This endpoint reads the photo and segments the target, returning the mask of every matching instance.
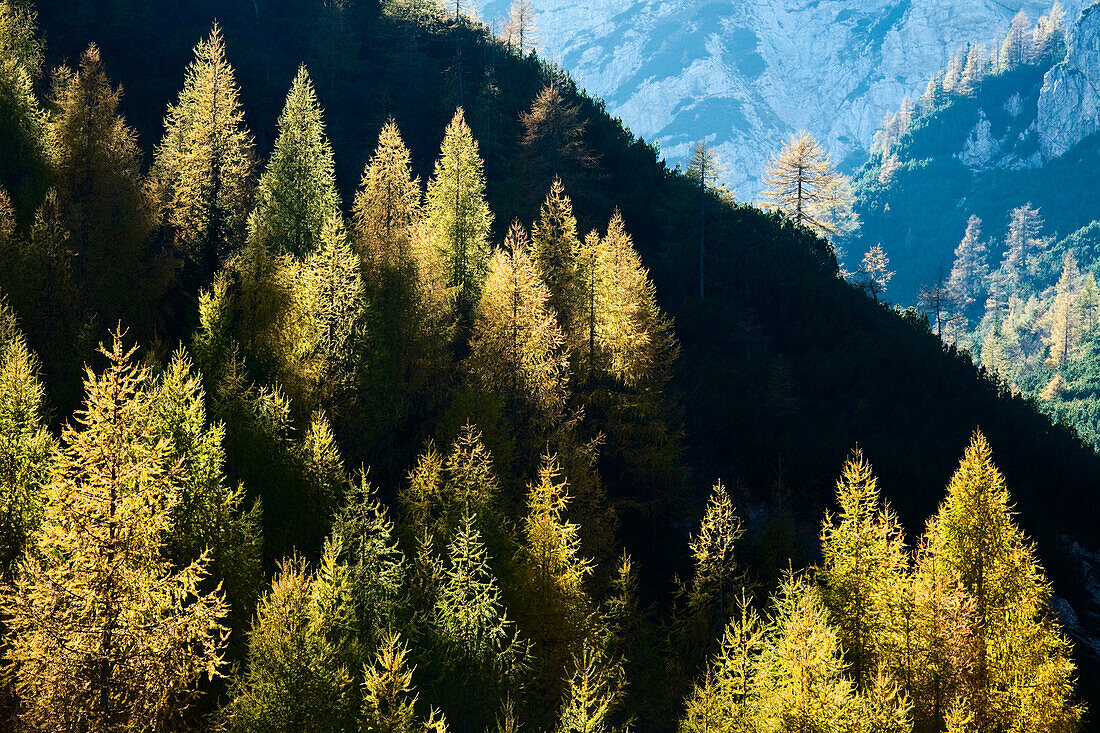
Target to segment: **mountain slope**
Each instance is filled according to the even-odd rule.
[[[522,154],[519,117],[546,82],[555,82],[588,121],[583,139],[599,156],[598,176],[573,172],[576,210],[584,228],[603,222],[617,206],[652,272],[663,307],[674,316],[684,353],[673,381],[683,406],[691,484],[701,490],[719,477],[738,488],[738,500],[759,511],[782,555],[767,568],[768,549],[756,548],[760,576],[785,565],[788,554],[811,560],[817,529],[844,455],[860,444],[881,475],[884,491],[914,531],[932,511],[971,431],[980,425],[989,438],[1030,531],[1039,539],[1060,593],[1081,602],[1079,569],[1054,540],[1065,532],[1091,545],[1097,542],[1096,484],[1100,460],[1068,430],[1054,426],[1031,405],[974,368],[966,357],[945,348],[922,324],[873,302],[839,278],[830,245],[778,216],[712,199],[706,218],[708,300],[697,300],[698,190],[660,164],[655,153],[610,118],[600,104],[578,93],[572,82],[530,59],[519,59],[489,41],[477,26],[440,21],[422,30],[386,18],[366,3],[331,27],[321,24],[328,6],[321,3],[271,3],[257,22],[251,2],[221,3],[103,3],[79,24],[65,14],[80,2],[61,0],[42,8],[42,25],[53,57],[73,56],[88,40],[99,39],[109,71],[130,90],[123,106],[140,130],[146,151],[160,136],[160,114],[180,85],[187,50],[205,33],[215,10],[220,14],[232,61],[239,67],[249,123],[258,134],[261,149],[269,148],[275,108],[299,61],[307,60],[320,83],[319,94],[333,138],[342,190],[352,188],[383,121],[391,115],[400,123],[420,173],[426,173],[456,103],[464,103],[485,157],[497,239],[514,216],[530,223],[551,179]],[[685,519],[624,516],[625,540],[662,583],[683,556]],[[165,31],[158,50],[126,43],[143,24]],[[358,42],[340,49],[339,58],[322,42],[336,27]]]
[[[933,72],[945,65],[955,49],[985,42],[1002,32],[1019,9],[1034,18],[1050,9],[1047,0],[1027,0],[1010,2],[954,0],[915,3],[908,0],[830,0],[812,3],[734,2],[611,2],[583,5],[566,0],[542,0],[536,4],[542,51],[569,71],[583,88],[606,99],[610,113],[621,117],[635,133],[657,143],[670,162],[685,161],[697,141],[704,139],[716,146],[727,166],[725,180],[746,201],[757,196],[762,168],[781,141],[795,131],[807,128],[832,151],[834,160],[849,170],[865,160],[874,134],[886,112],[896,109],[905,96],[917,97]],[[483,19],[505,16],[508,0],[492,0],[479,9]],[[1082,6],[1081,0],[1064,3],[1068,18],[1074,18]]]
[[[970,93],[953,94],[933,111],[923,113],[885,150],[878,151],[854,178],[858,212],[864,224],[850,248],[853,259],[875,243],[883,243],[897,272],[888,296],[899,303],[915,303],[918,287],[933,281],[939,268],[949,273],[956,248],[972,215],[982,218],[984,235],[1002,241],[1013,209],[1029,203],[1038,208],[1046,223],[1044,234],[1065,237],[1096,219],[1095,199],[1100,188],[1100,117],[1095,89],[1100,82],[1100,61],[1095,50],[1100,37],[1100,5],[1092,5],[1069,30],[1068,52],[1059,64],[1026,65],[991,75]]]

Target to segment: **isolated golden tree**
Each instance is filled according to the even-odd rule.
[[[852,195],[848,179],[834,170],[829,155],[809,132],[802,131],[792,138],[780,154],[772,158],[762,181],[765,187],[761,204],[763,208],[782,211],[799,224],[809,227],[819,234],[843,234],[854,230],[858,224],[852,209]]]

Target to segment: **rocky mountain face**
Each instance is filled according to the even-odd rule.
[[[945,66],[952,52],[967,44],[986,43],[1002,35],[1012,16],[1021,8],[1033,18],[1048,11],[1051,0],[717,0],[713,2],[681,0],[597,0],[588,4],[569,0],[535,0],[541,54],[569,70],[583,87],[605,99],[612,115],[620,116],[635,133],[658,143],[664,156],[673,163],[687,159],[695,142],[704,139],[716,146],[726,168],[725,180],[743,200],[755,199],[764,165],[787,135],[806,128],[828,146],[835,162],[852,171],[862,163],[886,112],[897,109],[904,96],[918,96],[934,72]],[[1067,72],[1062,94],[1088,97],[1096,110],[1096,78]],[[479,11],[482,19],[503,18],[510,0],[488,0]],[[1074,19],[1088,0],[1064,0],[1067,18]],[[1076,133],[1051,120],[1053,135],[1071,136]],[[1081,56],[1096,55],[1094,38],[1079,49]]]
[[[1067,55],[1065,61],[1047,74],[1039,97],[1036,123],[1043,156],[1047,159],[1056,158],[1064,154],[1089,135],[1100,131],[1100,2],[1085,10],[1067,42]]]

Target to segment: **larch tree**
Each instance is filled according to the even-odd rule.
[[[1064,52],[1066,35],[1065,22],[1065,12],[1061,3],[1056,0],[1053,4],[1048,14],[1039,17],[1033,32],[1033,53],[1037,59],[1058,59],[1060,54]]]
[[[263,243],[269,251],[303,257],[318,247],[324,226],[340,203],[335,183],[333,150],[325,132],[321,109],[308,70],[303,66],[298,70],[277,123],[278,134],[267,166],[259,180],[256,196],[256,206],[249,221],[249,236]]]
[[[413,176],[410,154],[401,137],[397,125],[391,117],[383,126],[374,152],[364,170],[354,202],[352,224],[352,240],[362,260],[368,281],[377,280],[385,272],[402,271],[412,260],[410,249],[412,229],[421,214],[421,189],[419,179]]]
[[[372,665],[365,666],[362,687],[363,700],[360,729],[367,733],[413,733],[415,724],[415,704],[418,698],[413,683],[414,666],[408,662],[409,649],[396,632],[390,632],[382,639]]]
[[[591,563],[581,555],[579,527],[565,518],[569,503],[568,485],[554,456],[545,456],[537,480],[529,485],[519,558],[519,577],[522,581],[521,601],[515,610],[520,627],[533,642],[532,653],[535,683],[531,691],[532,699],[546,711],[554,709],[562,697],[563,683],[569,676],[571,660],[580,653],[590,625],[593,606],[584,586],[593,569]]]
[[[599,645],[585,639],[573,663],[574,672],[565,689],[564,699],[555,733],[626,733],[630,730],[632,721],[616,725],[614,719],[621,706],[626,682],[621,665],[609,659]]]
[[[743,594],[737,600],[736,608],[725,628],[719,648],[708,663],[704,677],[694,684],[688,699],[685,713],[679,724],[680,733],[749,733],[756,730],[756,720],[760,702],[757,675],[765,641],[765,629],[763,621],[751,605],[748,598]]]
[[[1018,527],[1003,476],[993,463],[991,448],[980,432],[976,432],[949,484],[945,500],[933,520],[936,559],[957,576],[962,587],[973,602],[976,650],[972,680],[966,697],[976,726],[983,729],[1071,730],[1083,712],[1073,698],[1074,668],[1069,644],[1050,611],[1051,588],[1035,556],[1034,547]]]
[[[479,300],[485,278],[488,272],[491,249],[489,233],[493,218],[485,197],[485,177],[477,143],[465,120],[463,111],[460,107],[445,132],[440,155],[427,188],[426,218],[438,245],[448,285],[456,290],[460,323],[464,330],[469,327],[473,310]]]
[[[1035,256],[1039,254],[1043,243],[1040,236],[1044,223],[1037,209],[1026,204],[1012,211],[1008,230],[1005,239],[1005,251],[995,284],[999,301],[1006,302],[1009,296],[1017,291],[1032,267]]]
[[[234,73],[225,56],[225,46],[220,27],[215,23],[209,36],[197,45],[177,102],[169,106],[165,120],[165,135],[156,151],[153,172],[167,220],[175,234],[177,248],[195,267],[198,281],[205,284],[222,263],[244,243],[253,194],[255,161],[253,139],[246,126]]]
[[[325,634],[333,619],[327,617],[314,592],[314,579],[302,561],[296,559],[282,562],[269,592],[262,598],[248,637],[247,667],[234,680],[228,714],[229,729],[242,733],[337,733],[354,725],[357,710],[351,708],[353,681],[349,671],[341,665],[339,641]]]
[[[350,246],[340,213],[333,211],[324,223],[317,246],[297,265],[287,346],[294,364],[290,368],[297,386],[292,394],[304,409],[322,406],[338,412],[341,406],[334,401],[348,385],[349,375],[359,349],[358,342],[363,335],[366,312],[365,291],[358,257]]]
[[[895,272],[889,270],[889,260],[881,244],[875,244],[864,255],[859,269],[856,274],[856,282],[877,302],[880,296],[886,289]]]
[[[686,172],[687,177],[698,187],[699,195],[699,293],[700,299],[705,298],[705,272],[706,250],[705,225],[706,224],[705,209],[706,200],[709,189],[718,179],[721,173],[714,150],[703,141],[699,141],[694,147],[690,164]]]
[[[423,222],[420,181],[413,176],[409,153],[392,119],[383,126],[375,151],[365,168],[355,200],[350,231],[352,243],[361,258],[365,294],[369,307],[364,348],[356,370],[360,412],[372,418],[354,426],[377,455],[401,450],[397,445],[406,435],[427,433],[426,425],[445,402],[452,375],[451,344],[454,321],[452,294],[448,288],[432,232]],[[403,464],[408,458],[394,460]]]
[[[533,0],[513,0],[508,11],[508,21],[505,31],[505,40],[509,47],[517,49],[521,56],[525,55],[529,50],[533,51],[539,42],[538,33],[536,25],[536,13]]]
[[[521,226],[513,224],[503,248],[493,254],[481,301],[476,310],[470,344],[470,365],[483,409],[498,413],[504,422],[506,434],[513,436],[520,446],[538,452],[539,435],[560,423],[568,393],[568,358],[564,346],[564,338],[550,303],[550,293],[539,277],[527,251],[527,237]]]
[[[786,575],[775,597],[767,628],[767,641],[760,657],[757,675],[757,688],[760,698],[758,730],[829,733],[847,730],[855,709],[856,701],[852,683],[844,673],[843,651],[836,630],[830,625],[828,614],[817,588],[801,577]]]
[[[678,612],[670,641],[676,652],[684,679],[690,679],[713,650],[712,645],[717,640],[730,617],[736,599],[735,590],[741,578],[735,550],[744,533],[741,521],[737,515],[728,490],[719,482],[713,487],[698,531],[690,537],[689,545],[694,565],[692,580],[681,589],[684,605]]]
[[[579,105],[569,102],[556,84],[549,84],[542,89],[532,102],[531,107],[520,115],[522,130],[521,144],[529,179],[529,190],[534,204],[555,177],[563,179],[574,193],[585,192],[593,172],[598,167],[599,159],[586,140],[587,120],[583,118]]]
[[[945,280],[942,268],[937,268],[936,278],[930,283],[921,285],[918,290],[918,306],[922,309],[939,338],[944,339],[946,331],[949,335],[966,329],[958,327],[965,316],[960,310],[949,285]]]
[[[822,236],[844,234],[854,229],[856,225],[852,208],[852,195],[847,179],[833,169],[829,155],[808,132],[803,131],[792,137],[779,155],[772,157],[762,182],[764,186],[761,203],[763,208],[782,211],[798,224],[806,226]]]
[[[499,516],[500,486],[493,469],[493,456],[484,444],[481,432],[470,423],[463,427],[447,455],[442,455],[431,443],[409,473],[408,484],[398,496],[406,536],[415,541],[426,534],[435,546],[446,547],[465,515],[475,516],[482,523],[481,530],[491,536],[492,525]]]
[[[1002,69],[1011,69],[1030,62],[1032,58],[1033,45],[1032,41],[1033,35],[1031,20],[1024,11],[1020,10],[1011,20],[1009,29],[1000,47],[1000,61]]]
[[[54,465],[55,442],[46,428],[44,416],[45,391],[40,378],[40,367],[37,359],[27,346],[10,308],[0,298],[0,485],[3,489],[0,493],[0,583],[12,583],[17,566],[26,551],[34,545],[42,518],[46,491]]]
[[[141,156],[135,133],[118,114],[121,92],[109,83],[97,48],[93,44],[82,54],[79,70],[62,69],[55,76],[51,103],[55,110],[50,123],[50,144],[58,209],[69,235],[69,245],[76,254],[73,261],[82,321],[98,320],[100,327],[111,327],[124,317],[129,324],[143,324],[149,318],[150,304],[167,284],[146,259],[146,248],[154,226],[154,207],[141,175]]]
[[[1064,258],[1062,272],[1056,285],[1054,301],[1045,319],[1050,332],[1047,341],[1049,349],[1047,360],[1053,367],[1063,366],[1076,356],[1083,329],[1082,312],[1080,306],[1080,297],[1083,290],[1084,280],[1080,273],[1074,253],[1070,250]]]
[[[37,38],[36,17],[29,4],[16,0],[4,0],[0,5],[0,185],[11,194],[21,223],[29,222],[45,191],[48,182],[47,117],[34,92],[34,84],[41,75],[43,59],[43,43]]]
[[[989,272],[987,245],[981,236],[982,219],[972,215],[968,221],[965,234],[954,252],[955,259],[947,283],[948,293],[958,308],[964,311],[980,299],[986,288],[986,282]]]
[[[907,559],[901,526],[890,508],[881,504],[880,493],[870,465],[857,450],[846,462],[837,484],[837,501],[841,511],[835,516],[827,514],[821,531],[822,565],[817,575],[822,598],[835,625],[846,656],[853,681],[860,692],[870,689],[879,669],[893,670],[899,666],[899,617],[904,601],[907,578]]]
[[[906,599],[900,615],[903,644],[902,664],[895,674],[912,702],[911,714],[916,730],[941,730],[954,702],[966,699],[968,682],[972,677],[976,647],[971,631],[975,624],[973,602],[963,588],[956,569],[940,560],[935,551],[938,544],[934,528],[929,528],[915,551],[915,560]]]
[[[513,622],[508,618],[498,583],[491,568],[489,556],[473,516],[466,514],[462,519],[447,550],[446,566],[433,611],[433,617],[440,644],[439,659],[442,675],[437,684],[441,706],[463,730],[484,729],[491,724],[500,701],[517,692],[526,663],[528,643],[519,638]]]
[[[260,591],[262,543],[259,506],[254,502],[249,506],[243,485],[232,489],[225,477],[224,425],[208,421],[201,376],[194,371],[190,358],[180,349],[173,356],[167,368],[153,386],[153,435],[165,441],[171,461],[178,462],[181,477],[171,518],[171,527],[165,539],[165,553],[178,568],[206,557],[209,564],[209,587],[221,586],[231,610],[230,619],[233,626],[246,623]]]
[[[207,557],[173,570],[162,553],[179,493],[180,475],[164,440],[154,435],[149,371],[139,365],[116,333],[111,347],[102,350],[109,364],[103,373],[86,372],[86,402],[63,432],[63,445],[47,491],[43,523],[35,551],[27,555],[14,585],[4,589],[3,602],[9,633],[12,678],[28,724],[45,730],[98,731],[150,730],[184,709],[200,675],[214,677],[221,666],[226,629],[220,624],[226,608],[219,594],[195,590],[206,576]]]

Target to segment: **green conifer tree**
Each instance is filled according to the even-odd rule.
[[[324,633],[332,619],[325,618],[315,598],[310,574],[301,560],[283,562],[270,591],[263,597],[248,637],[247,669],[235,678],[229,710],[230,729],[243,733],[335,733],[349,729],[357,712],[352,706],[351,689],[353,684],[348,671],[342,666],[337,643]]]
[[[47,147],[46,115],[34,92],[34,83],[40,77],[43,58],[42,43],[37,37],[35,12],[21,0],[3,0],[0,4],[0,186],[11,193],[19,220],[25,225],[30,222],[47,186],[49,165]]]
[[[278,133],[271,156],[258,184],[256,206],[249,223],[249,235],[274,253],[287,253],[299,257],[305,256],[318,247],[325,223],[340,205],[335,183],[333,150],[325,134],[322,113],[307,69],[303,66],[298,70],[277,123]]]
[[[167,220],[174,230],[177,249],[196,266],[199,282],[205,284],[225,259],[243,245],[253,193],[254,144],[246,125],[233,70],[226,59],[224,41],[219,26],[215,23],[209,36],[197,45],[177,102],[169,106],[165,120],[165,135],[156,151],[153,171]]]
[[[12,583],[17,565],[26,550],[34,544],[42,517],[46,489],[53,468],[55,443],[45,426],[43,413],[45,392],[39,377],[40,369],[37,359],[28,349],[11,310],[0,297],[0,485],[3,489],[0,493],[0,583]]]
[[[29,725],[49,730],[108,731],[151,730],[184,708],[199,676],[217,675],[226,633],[220,622],[226,611],[219,594],[196,591],[206,574],[206,557],[174,571],[162,554],[181,480],[164,441],[154,435],[149,371],[136,364],[116,333],[112,346],[101,351],[109,363],[103,374],[86,374],[86,403],[63,433],[63,446],[47,492],[44,519],[36,550],[29,554],[14,585],[4,589],[3,604],[8,623],[14,689],[23,702],[25,718]]]
[[[480,297],[483,282],[488,272],[491,249],[489,238],[492,215],[485,198],[485,178],[477,144],[460,107],[445,132],[440,155],[427,187],[426,218],[438,244],[447,284],[456,289],[459,322],[467,329],[473,309]]]
[[[828,614],[817,589],[804,578],[788,574],[783,580],[773,603],[773,609],[768,623],[767,640],[760,658],[756,684],[760,698],[758,729],[770,731],[798,731],[808,733],[830,733],[848,730],[856,710],[853,683],[845,676],[841,645],[836,632],[828,621]]]
[[[50,142],[58,209],[74,252],[73,265],[82,322],[96,322],[102,327],[112,327],[121,319],[136,327],[146,325],[153,310],[149,305],[162,293],[167,284],[165,264],[146,258],[146,249],[154,224],[154,207],[141,175],[141,155],[134,132],[117,113],[122,91],[112,87],[106,75],[98,49],[93,45],[84,53],[78,70],[61,69],[55,76],[52,103],[55,110],[50,125]]]
[[[550,303],[563,327],[568,330],[571,325],[576,298],[575,289],[575,260],[581,245],[577,233],[577,223],[572,211],[572,206],[560,178],[555,178],[550,191],[540,210],[539,218],[533,229],[531,258],[540,276],[550,292]]]
[[[166,443],[171,461],[179,463],[181,479],[166,541],[166,554],[178,568],[205,557],[209,560],[210,586],[221,584],[231,609],[231,627],[241,627],[249,618],[260,590],[262,545],[260,508],[256,502],[247,508],[244,487],[230,488],[225,478],[224,424],[208,422],[201,377],[194,373],[190,358],[179,349],[153,389],[153,435]]]
[[[907,562],[903,541],[903,532],[896,517],[889,508],[880,505],[880,494],[870,465],[858,450],[846,462],[837,485],[837,500],[840,507],[839,516],[826,515],[821,534],[823,563],[818,575],[822,597],[840,636],[856,687],[862,691],[875,680],[878,668],[895,669],[898,663],[898,617],[905,593]]]
[[[562,476],[557,459],[552,456],[545,456],[536,481],[530,484],[519,560],[522,594],[516,612],[520,627],[532,640],[533,670],[535,674],[534,700],[541,710],[551,709],[562,699],[563,685],[569,675],[571,660],[582,653],[582,644],[588,635],[592,611],[590,599],[583,584],[592,572],[592,564],[580,555],[579,527],[565,519],[569,502],[568,485]]]
[[[501,702],[518,688],[526,663],[528,643],[518,638],[513,624],[507,617],[498,584],[490,566],[489,557],[474,518],[468,513],[462,519],[449,546],[446,567],[435,603],[433,616],[440,644],[438,664],[443,676],[434,686],[439,689],[435,697],[461,730],[482,730],[490,725]]]

